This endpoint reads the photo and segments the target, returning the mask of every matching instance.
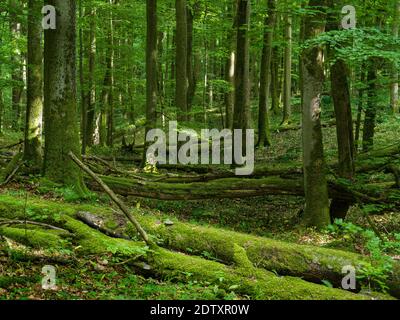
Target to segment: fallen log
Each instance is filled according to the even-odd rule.
[[[304,188],[302,178],[282,178],[278,176],[272,176],[258,179],[236,178],[228,178],[218,179],[206,182],[180,183],[170,183],[138,180],[119,177],[103,176],[99,177],[116,193],[123,196],[132,196],[142,198],[148,198],[162,200],[192,200],[234,198],[244,198],[271,195],[281,195],[304,196]],[[345,200],[351,203],[363,203],[388,204],[400,206],[399,200],[399,191],[390,189],[377,189],[375,185],[357,185],[341,183],[340,181],[330,180],[328,184],[329,188],[329,195],[331,199]],[[102,191],[99,187],[89,179],[87,179],[87,184],[93,191]]]
[[[176,220],[167,224],[154,217],[148,216],[140,216],[139,221],[151,234],[156,235],[160,246],[182,252],[200,255],[205,252],[216,260],[230,263],[234,262],[234,243],[244,248],[249,259],[255,267],[277,272],[278,274],[299,277],[311,282],[320,283],[324,280],[330,281],[333,286],[340,288],[343,277],[342,269],[346,266],[352,266],[358,271],[371,265],[371,260],[358,254],[338,250],[307,245],[301,245],[279,241],[211,227],[193,225],[188,223],[183,223]],[[388,281],[389,293],[400,299],[400,264],[393,261],[393,269]],[[106,212],[102,212],[94,217],[105,222],[115,219],[114,215]],[[133,236],[137,236],[130,228],[124,228],[126,232]]]
[[[80,255],[91,254],[101,255],[112,253],[123,258],[139,257],[130,262],[140,272],[154,275],[160,278],[174,279],[180,281],[194,281],[207,282],[211,285],[216,285],[220,288],[227,291],[234,291],[239,294],[246,295],[253,299],[262,299],[267,300],[278,299],[339,300],[392,299],[387,295],[372,293],[371,295],[363,294],[357,294],[342,290],[311,283],[298,278],[290,277],[280,277],[271,272],[255,267],[248,258],[245,249],[233,243],[233,265],[227,265],[198,257],[170,251],[159,247],[149,251],[143,242],[137,242],[120,239],[110,238],[84,224],[68,215],[64,215],[60,227],[68,230],[75,235],[75,251]],[[43,247],[51,247],[54,239],[50,243],[47,232],[36,232],[26,239],[24,229],[16,229],[8,232],[8,236],[19,240],[23,237],[27,244],[35,238],[35,245],[40,242]],[[35,210],[67,208],[63,205],[57,204],[49,204],[43,201],[35,200],[35,204],[30,203]],[[14,199],[10,209],[14,215],[18,200]],[[2,202],[4,208],[8,207]]]
[[[200,254],[206,251],[215,257],[229,264],[234,263],[234,243],[245,249],[248,258],[256,268],[274,271],[281,275],[288,275],[302,277],[310,281],[319,282],[323,280],[328,280],[339,286],[342,275],[342,265],[352,265],[356,267],[368,263],[367,258],[353,253],[319,247],[294,244],[210,227],[197,226],[177,221],[167,225],[162,223],[157,217],[138,215],[138,219],[145,229],[158,239],[157,243],[161,246],[183,252],[191,250],[195,254]],[[90,253],[112,252],[130,257],[134,256],[143,251],[143,243],[110,238],[73,218],[79,211],[96,213],[98,219],[115,221],[116,218],[120,220],[110,208],[90,205],[76,205],[43,200],[32,196],[29,201],[29,207],[40,216],[41,212],[49,212],[61,214],[62,222],[58,221],[60,227],[75,234],[76,244],[83,247],[77,251],[83,254]],[[7,218],[19,218],[24,216],[25,201],[21,198],[0,194],[0,216]],[[394,270],[388,287],[396,289],[398,295],[400,288],[400,268],[396,267]],[[203,259],[184,256],[185,263],[201,263]],[[180,264],[176,263],[177,270],[182,270]],[[183,272],[190,272],[192,266]],[[55,220],[46,222],[56,224]],[[177,255],[175,260],[183,256]],[[198,270],[196,274],[200,274],[202,270]],[[201,264],[206,268],[210,266]]]

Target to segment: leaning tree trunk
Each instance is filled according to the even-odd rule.
[[[28,48],[27,71],[27,104],[26,115],[25,134],[24,159],[29,163],[32,168],[40,169],[42,165],[42,146],[41,141],[43,104],[42,83],[43,79],[42,74],[42,66],[43,54],[41,44],[41,34],[42,30],[41,21],[41,12],[42,4],[34,0],[29,0],[28,5]]]
[[[187,47],[188,43],[187,38],[187,0],[176,0],[176,59],[175,63],[176,73],[176,82],[175,101],[177,109],[178,117],[178,121],[186,121],[187,119],[188,104],[187,100],[188,96],[188,88],[187,65]]]
[[[53,5],[58,9],[57,26],[55,30],[45,30],[45,51],[44,55],[45,61],[44,84],[45,126],[45,144],[44,175],[51,180],[64,185],[74,187],[75,191],[82,194],[86,191],[81,174],[68,156],[69,151],[80,154],[79,129],[77,120],[76,65],[76,0],[50,0],[48,5]]]
[[[265,19],[264,28],[265,26],[261,65],[260,78],[260,85],[259,108],[258,130],[259,134],[257,146],[260,147],[266,147],[271,145],[271,138],[269,125],[268,110],[269,100],[270,96],[271,74],[272,48],[273,32],[275,24],[276,14],[275,10],[276,2],[275,0],[268,0],[268,15]]]
[[[303,96],[303,128],[302,132],[303,140],[303,155],[305,199],[304,222],[306,225],[313,226],[320,228],[327,226],[330,222],[329,203],[326,175],[326,169],[323,148],[323,144],[321,124],[321,94],[323,89],[324,75],[323,48],[317,46],[305,48],[302,54]],[[324,32],[325,26],[325,13],[319,11],[314,16],[305,16],[305,40],[311,39]],[[309,7],[319,10],[325,5],[325,1],[321,0],[310,0]]]

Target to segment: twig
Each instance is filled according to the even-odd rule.
[[[3,187],[7,185],[13,178],[22,165],[24,163],[21,163],[17,165],[11,173],[6,179],[4,182],[0,184],[0,187]]]
[[[68,233],[70,233],[70,232],[64,229],[51,225],[44,223],[37,222],[33,221],[23,220],[16,220],[0,219],[0,226],[3,225],[7,225],[26,224],[44,227],[51,229]]]
[[[15,143],[11,145],[5,146],[0,146],[0,150],[6,149],[10,149],[16,146],[20,145],[25,141],[21,140],[17,143]]]

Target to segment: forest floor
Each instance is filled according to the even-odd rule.
[[[199,281],[178,282],[166,279],[162,281],[135,274],[131,268],[110,256],[106,257],[90,256],[80,257],[72,263],[57,265],[57,290],[43,290],[41,284],[43,263],[35,261],[24,261],[16,257],[0,256],[0,299],[161,299],[248,299],[249,297],[221,289],[217,285]],[[299,226],[301,212],[304,198],[284,196],[266,196],[247,199],[232,199],[189,201],[164,201],[145,199],[140,199],[140,210],[143,215],[150,215],[187,222],[191,224],[211,226],[299,244],[310,244],[322,247],[341,249],[367,255],[371,253],[367,250],[362,238],[357,232],[338,230],[334,228],[319,232],[313,229],[305,229]],[[283,132],[273,132],[273,145],[272,149],[258,151],[257,157],[264,163],[301,162],[301,138],[300,131],[291,130]],[[62,189],[49,190],[38,188],[34,183],[27,188],[25,184],[18,181],[9,184],[0,194],[11,195],[19,197],[39,197],[45,200],[55,200],[61,203],[73,204],[77,202],[70,190]],[[373,221],[379,231],[395,241],[400,229],[400,214],[396,212],[387,212],[383,215],[372,216]],[[400,129],[400,121],[396,119],[385,119],[378,124],[375,145],[380,146],[392,144]],[[353,225],[364,230],[370,228],[361,207],[353,206],[343,229],[350,229]],[[325,149],[328,161],[333,161],[336,157],[335,127],[324,128]],[[15,134],[3,134],[0,138],[0,146],[8,145],[22,138]],[[87,201],[100,206],[109,207],[110,203],[106,196],[98,195]],[[382,173],[368,177],[369,181],[381,181],[386,178]],[[127,197],[126,202],[133,207],[137,205],[137,199]],[[399,247],[389,253],[396,259],[400,259]],[[202,252],[205,258],[212,258],[208,252]],[[0,249],[3,244],[0,238]]]

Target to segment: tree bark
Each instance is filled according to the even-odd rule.
[[[367,152],[373,147],[374,141],[375,130],[375,126],[377,111],[377,105],[376,107],[377,99],[376,90],[377,72],[375,64],[377,62],[373,59],[368,60],[367,82],[368,84],[368,101],[366,109],[365,116],[363,132],[363,151]]]
[[[68,156],[68,152],[80,153],[79,129],[77,120],[76,77],[76,0],[50,0],[48,4],[58,8],[57,26],[55,30],[45,30],[45,60],[44,85],[45,125],[45,144],[44,173],[47,178],[53,181],[64,185],[73,187],[77,193],[82,194],[87,193],[83,182],[82,175]]]
[[[271,145],[271,138],[269,124],[269,105],[270,97],[271,75],[272,49],[273,33],[276,17],[276,0],[268,0],[268,17],[265,18],[264,27],[265,28],[262,55],[260,77],[260,85],[259,108],[258,131],[258,136],[259,134],[257,145],[259,147],[267,147]]]
[[[157,28],[157,5],[156,0],[147,0],[147,32],[146,55],[146,135],[151,130],[156,128],[157,124],[157,53],[157,39],[158,35]],[[143,158],[143,165],[145,165],[147,160],[146,158],[147,148],[147,144],[144,149]]]
[[[284,56],[284,79],[283,102],[283,116],[282,125],[288,125],[291,114],[292,80],[292,18],[288,12],[289,8],[286,1],[286,8],[287,12],[285,14],[285,40],[286,42]]]
[[[331,95],[333,99],[336,121],[336,125],[338,148],[338,158],[339,162],[338,171],[340,177],[345,179],[352,180],[355,172],[354,157],[354,139],[350,89],[348,68],[344,60],[340,58],[335,59],[336,48],[328,48],[328,53],[331,59],[335,60],[330,70],[331,84]],[[350,207],[351,203],[337,201],[333,201],[330,208],[331,218],[332,221],[345,218]],[[328,16],[327,31],[338,30],[339,15],[332,12],[338,12],[340,5],[335,7],[333,0],[329,0],[329,6],[332,11]]]
[[[28,5],[28,48],[27,71],[27,104],[25,130],[24,159],[32,168],[41,169],[42,165],[42,145],[41,141],[42,127],[43,101],[43,96],[42,92],[43,88],[42,81],[43,81],[42,68],[43,53],[41,43],[41,35],[42,31],[41,20],[42,20],[41,11],[42,5],[34,0],[29,0]]]
[[[318,228],[322,228],[330,224],[330,219],[328,191],[326,177],[326,169],[324,156],[321,123],[321,94],[323,89],[324,75],[323,51],[321,47],[315,46],[305,49],[302,54],[303,96],[303,128],[302,132],[303,146],[304,183],[305,197],[304,224],[310,226],[314,226]],[[305,40],[309,40],[325,31],[325,13],[321,11],[326,4],[324,0],[310,0],[309,7],[319,11],[312,16],[305,16]]]
[[[391,90],[390,94],[392,110],[394,114],[398,114],[399,112],[399,75],[398,70],[399,66],[398,63],[393,63],[391,75],[392,79]],[[393,32],[392,33],[394,38],[398,38],[399,36],[399,30],[400,8],[400,1],[396,0],[395,2],[394,15],[394,19],[392,28]]]
[[[89,46],[88,59],[89,59],[88,86],[89,91],[88,94],[87,103],[86,110],[87,108],[86,125],[86,136],[85,140],[88,147],[92,146],[94,142],[94,125],[95,113],[96,95],[95,74],[96,52],[96,10],[92,7],[90,14]]]
[[[21,102],[24,85],[23,82],[23,77],[22,58],[21,51],[19,47],[18,41],[21,37],[21,31],[22,27],[17,14],[19,8],[16,0],[9,0],[10,16],[10,31],[15,42],[17,43],[14,48],[12,58],[11,56],[12,70],[11,79],[13,83],[12,88],[11,98],[12,104],[12,129],[19,130],[21,113]]]
[[[188,97],[188,85],[187,68],[188,60],[187,62],[188,51],[187,16],[187,0],[176,0],[176,59],[175,63],[176,73],[176,80],[175,101],[177,109],[178,121],[187,121],[188,103],[187,99]]]
[[[250,11],[251,5],[250,0],[239,0],[237,10],[237,42],[236,49],[237,55],[235,63],[235,96],[233,122],[233,129],[242,129],[242,144],[243,150],[246,150],[246,131],[249,127],[250,121],[250,92],[249,69],[249,34],[248,36],[250,25]],[[233,141],[233,145],[237,145],[238,141]]]

